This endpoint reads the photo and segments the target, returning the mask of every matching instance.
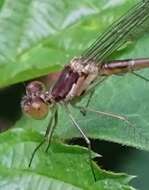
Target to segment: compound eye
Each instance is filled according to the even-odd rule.
[[[42,82],[38,81],[33,81],[29,83],[26,87],[26,93],[29,95],[36,94],[40,94],[41,92],[45,92],[46,89],[45,88],[44,84]]]
[[[33,98],[35,99],[32,99],[28,100],[30,99],[23,100],[22,104],[21,105],[23,112],[31,117],[35,119],[40,119],[38,120],[45,118],[47,116],[48,112],[48,103],[47,105],[44,101],[43,103],[43,100],[37,97]]]

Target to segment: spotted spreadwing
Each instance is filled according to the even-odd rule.
[[[96,90],[96,86],[100,85],[104,81],[111,75],[117,75],[127,73],[129,72],[138,77],[148,81],[145,77],[138,74],[134,71],[149,67],[149,58],[132,59],[124,60],[113,60],[109,61],[108,59],[110,55],[124,44],[133,37],[135,32],[136,36],[141,34],[138,29],[147,25],[147,21],[149,23],[149,0],[141,1],[135,5],[125,14],[115,22],[102,34],[94,41],[92,45],[85,50],[79,57],[75,57],[65,66],[57,80],[53,86],[49,89],[45,89],[44,84],[39,81],[33,81],[29,83],[26,87],[26,94],[22,99],[21,105],[24,112],[32,117],[36,119],[40,119],[45,118],[49,110],[51,111],[51,118],[48,126],[43,140],[33,151],[29,165],[30,167],[36,152],[47,140],[48,142],[47,151],[50,145],[52,137],[54,130],[57,125],[58,117],[58,106],[63,106],[66,112],[74,127],[76,127],[79,132],[84,139],[88,146],[88,150],[91,170],[93,174],[94,179],[96,180],[93,167],[91,155],[91,145],[90,141],[81,128],[72,114],[69,107],[72,106],[79,109],[84,115],[88,112],[92,112],[117,119],[127,123],[128,125],[132,126],[131,122],[125,117],[117,114],[98,111],[89,108],[89,104],[95,90]],[[85,97],[88,93],[89,97],[85,107],[76,105],[82,97]]]

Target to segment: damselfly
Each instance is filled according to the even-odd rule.
[[[149,0],[145,0],[139,2],[117,21],[105,32],[97,38],[93,44],[78,57],[72,59],[69,64],[65,66],[60,75],[54,86],[47,91],[42,83],[38,81],[34,81],[30,83],[26,86],[26,94],[23,98],[21,104],[23,111],[36,119],[40,119],[44,118],[47,114],[49,109],[51,110],[52,114],[50,121],[43,140],[35,149],[32,155],[29,165],[30,166],[32,162],[34,156],[39,147],[47,140],[49,142],[47,149],[49,148],[54,130],[57,124],[58,114],[57,110],[58,106],[63,105],[67,113],[74,126],[77,128],[81,135],[85,140],[88,146],[90,164],[94,179],[96,179],[93,168],[91,154],[91,146],[90,141],[84,133],[71,113],[69,106],[70,105],[80,109],[84,115],[86,111],[96,112],[96,113],[119,119],[131,125],[131,124],[125,117],[115,114],[102,112],[93,110],[88,107],[91,98],[95,89],[95,87],[105,80],[109,76],[115,74],[119,74],[123,73],[130,72],[134,74],[143,79],[148,80],[133,71],[144,68],[149,67],[149,59],[137,59],[125,60],[107,61],[107,58],[116,50],[122,45],[137,32],[139,33],[138,28],[144,27],[149,21]],[[83,107],[76,105],[76,101],[77,102],[88,93],[90,94],[87,104]]]

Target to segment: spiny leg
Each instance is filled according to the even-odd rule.
[[[55,127],[57,126],[58,118],[58,113],[57,109],[56,109],[54,117],[54,122],[50,129],[50,130],[47,137],[48,145],[45,150],[45,152],[48,152],[49,146],[50,148],[52,138],[54,131]]]
[[[107,112],[104,112],[96,110],[93,109],[80,106],[73,106],[76,108],[80,109],[81,111],[81,109],[86,111],[87,112],[91,112],[96,113],[96,114],[105,116],[114,118],[125,122],[131,126],[134,127],[132,123],[124,116],[122,116],[118,114],[111,113]]]
[[[90,103],[92,98],[95,91],[95,89],[93,89],[90,93],[85,106],[83,107],[87,108],[88,107]],[[86,115],[86,111],[81,109],[80,111],[84,117]]]
[[[137,77],[138,77],[148,82],[149,82],[149,79],[133,71],[131,73]]]
[[[32,162],[37,151],[45,142],[47,140],[45,138],[39,143],[38,147],[37,145],[36,147],[32,153],[28,166],[29,167],[31,167]]]
[[[91,171],[93,175],[94,181],[96,181],[96,178],[94,170],[92,161],[91,148],[91,143],[87,136],[85,134],[79,126],[78,124],[70,112],[67,106],[65,105],[66,110],[72,122],[74,127],[76,127],[78,131],[79,131],[81,135],[84,139],[88,147],[88,152],[90,165]]]
[[[53,115],[52,115],[49,122],[48,126],[46,130],[46,132],[44,136],[44,139],[37,145],[32,153],[29,163],[28,167],[31,167],[32,162],[36,153],[41,146],[46,142],[47,138],[48,135],[53,121]]]
[[[86,108],[79,106],[75,106],[75,108],[82,109],[86,109],[86,111],[92,112],[97,114],[109,117],[113,117],[112,118],[120,120],[126,122],[128,124],[129,124],[130,127],[132,127],[134,137],[133,135],[133,138],[136,139],[136,143],[137,141],[135,134],[138,134],[141,142],[144,143],[146,143],[146,146],[149,142],[149,138],[145,135],[142,133],[143,132],[134,126],[136,125],[134,125],[125,117],[120,115],[107,112],[98,111],[90,108]]]
[[[93,82],[89,88],[87,92],[86,90],[86,93],[83,95],[85,95],[89,94],[86,104],[84,107],[87,108],[88,107],[95,92],[95,89],[96,87],[107,79],[107,77],[101,77],[103,78],[98,77],[100,78],[96,80],[98,81]],[[84,110],[79,111],[81,112],[84,117],[86,115],[86,111]]]
[[[92,85],[89,93],[90,93],[86,104],[85,106],[81,108],[80,112],[85,116],[87,111],[90,111],[88,110],[87,109],[92,98],[95,91],[95,87],[97,86],[106,79],[108,78],[106,77],[104,78],[103,79],[98,81],[93,84]],[[98,111],[98,114],[107,116],[122,120],[128,123],[132,126],[132,125],[128,120],[126,117],[118,115],[118,114],[109,113],[105,112],[102,112]],[[148,82],[149,82],[149,79],[133,71],[130,72],[137,77],[138,77]],[[76,105],[75,107],[77,107]]]
[[[110,112],[104,112],[96,110],[90,108],[86,108],[79,106],[75,106],[76,109],[77,107],[80,111],[80,109],[85,109],[86,112],[92,112],[97,114],[100,115],[108,117],[112,117],[113,118],[124,122],[128,124],[128,126],[129,126],[133,129],[134,133],[132,134],[136,134],[136,127],[125,117],[118,114],[108,113]],[[146,142],[146,138],[143,136],[142,135],[140,132],[141,131],[137,131],[139,135],[145,139]]]

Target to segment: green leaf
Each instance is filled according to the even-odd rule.
[[[94,0],[90,1],[86,0],[78,1],[60,0],[56,2],[53,0],[43,0],[42,2],[39,0],[20,0],[22,1],[14,0],[4,0],[1,6],[0,23],[1,26],[0,31],[0,86],[4,86],[30,79],[61,69],[63,64],[69,62],[72,57],[80,54],[97,36],[99,32],[101,32],[110,24],[136,2],[136,0],[130,1],[126,0],[117,2],[117,4],[111,1],[107,2],[103,0],[101,1]]]
[[[41,136],[31,130],[13,129],[0,135],[0,161],[1,159],[0,168],[0,188],[4,190],[12,189],[29,190],[33,189],[42,190],[40,189],[48,190],[52,190],[59,189],[64,190],[68,189],[77,190],[85,189],[88,190],[95,189],[109,190],[109,184],[111,189],[126,190],[134,190],[127,183],[134,177],[123,174],[115,174],[111,172],[107,172],[100,169],[94,164],[94,169],[96,174],[97,182],[94,181],[89,163],[88,156],[88,152],[85,148],[81,148],[77,146],[70,146],[54,142],[50,148],[48,153],[44,153],[45,146],[38,150],[35,156],[30,168],[28,168],[28,164],[31,157],[32,152],[35,147],[41,140]]]

